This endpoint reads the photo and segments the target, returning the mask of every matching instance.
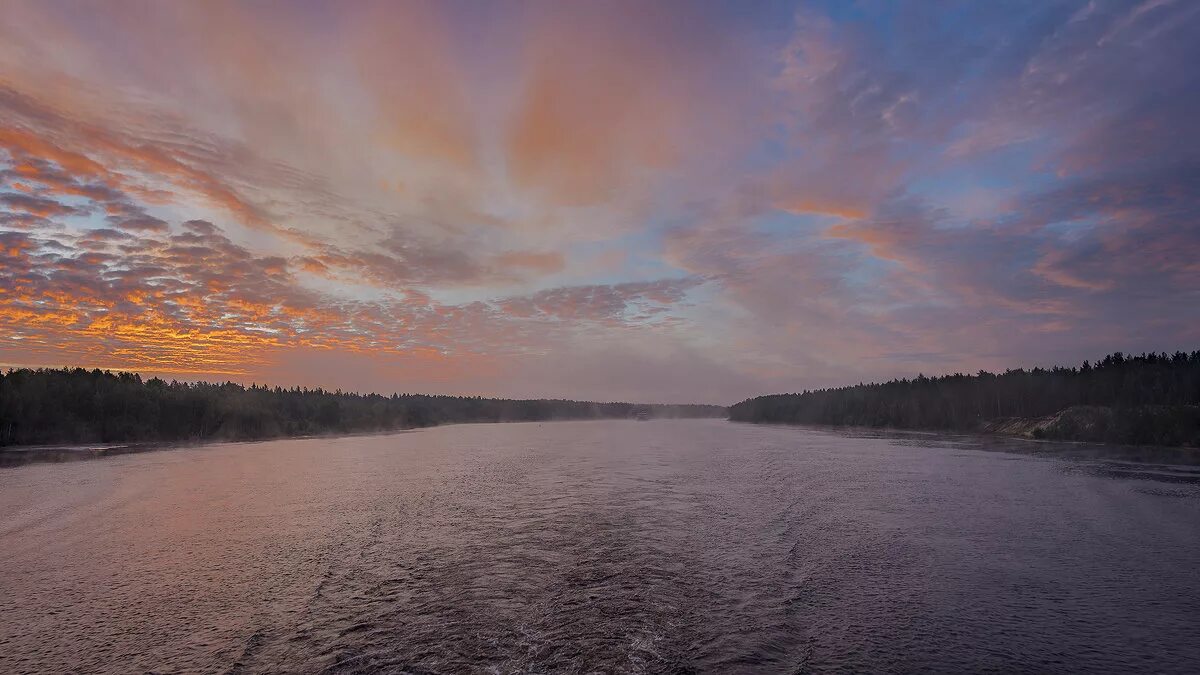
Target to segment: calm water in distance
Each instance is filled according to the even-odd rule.
[[[637,422],[620,421],[455,426],[384,436],[232,444],[0,470],[0,672],[496,672],[806,672],[810,671],[1195,672],[1200,668],[1200,487],[1195,469],[988,451],[941,436],[875,437],[701,420]]]

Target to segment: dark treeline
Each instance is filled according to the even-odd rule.
[[[561,400],[514,400],[409,394],[382,395],[253,385],[167,382],[157,378],[144,381],[138,374],[79,369],[19,369],[0,374],[0,445],[16,445],[204,440],[209,439],[238,440],[337,433],[373,432],[425,427],[446,423],[652,417],[725,417],[727,410],[720,406],[596,403]]]
[[[730,407],[730,419],[752,422],[889,427],[909,429],[998,430],[1047,438],[1140,444],[1200,446],[1200,352],[1130,356],[1117,352],[1094,364],[1085,361],[1080,368],[1063,367],[1008,370],[1002,374],[983,372],[930,378],[924,376],[887,382],[753,398]],[[1028,425],[997,423],[1013,417],[1032,421]]]

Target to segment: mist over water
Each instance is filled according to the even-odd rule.
[[[1113,461],[1081,453],[1067,458],[987,450],[942,435],[862,436],[698,419],[454,426],[383,436],[228,445],[0,469],[0,672],[615,672],[994,671],[1189,672],[1200,657],[1200,580],[1200,476],[1195,468]]]

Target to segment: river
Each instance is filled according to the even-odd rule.
[[[700,419],[451,426],[389,435],[219,445],[0,470],[0,672],[331,672],[742,672],[877,671],[1195,672],[1200,662],[1200,475],[1194,468],[999,451],[982,442],[938,436],[837,433]]]

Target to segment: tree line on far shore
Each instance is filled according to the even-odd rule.
[[[212,440],[243,440],[324,434],[391,431],[461,422],[493,422],[680,417],[726,417],[726,408],[719,406],[580,402],[568,400],[517,400],[411,394],[361,394],[319,389],[246,386],[234,383],[168,382],[158,378],[143,380],[137,373],[76,369],[16,369],[0,374],[0,445],[19,445]]]
[[[1056,417],[1032,429],[1035,437],[1137,444],[1200,446],[1200,350],[1189,353],[1148,353],[1132,357],[1117,351],[1094,364],[1086,361],[1080,366],[1008,370],[1000,375],[982,371],[975,375],[958,374],[910,379],[752,398],[730,407],[730,418],[739,421],[775,423],[888,427],[906,429],[981,430],[996,419]]]

